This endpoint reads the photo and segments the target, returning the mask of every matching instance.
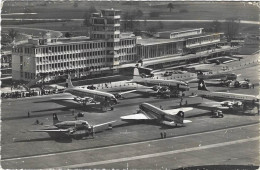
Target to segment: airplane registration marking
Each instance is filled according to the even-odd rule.
[[[77,153],[90,150],[98,150],[107,148],[111,148],[123,146],[128,146],[135,145],[139,144],[156,142],[161,140],[165,140],[177,138],[181,138],[190,136],[194,136],[204,134],[219,132],[221,131],[234,129],[238,128],[247,127],[258,125],[260,124],[258,123],[253,123],[255,124],[246,125],[237,127],[225,128],[211,131],[195,133],[193,134],[189,134],[180,136],[170,137],[163,139],[159,139],[147,141],[131,143],[127,144],[121,144],[112,146],[108,146],[97,148],[84,149],[80,150],[68,151],[58,153],[42,154],[43,155],[27,156],[23,157],[13,158],[2,159],[0,162],[3,162],[17,160],[25,159],[36,158],[52,156],[57,155],[63,155],[71,153]]]

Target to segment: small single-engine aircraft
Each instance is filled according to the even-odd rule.
[[[158,123],[169,126],[175,126],[182,125],[182,127],[184,123],[189,123],[192,121],[188,120],[184,120],[184,112],[192,110],[194,108],[189,107],[185,108],[174,109],[168,110],[163,110],[152,105],[148,103],[141,103],[139,107],[140,111],[138,113],[130,115],[119,117],[122,119],[121,120],[129,122],[132,121],[136,121],[140,120],[145,121],[155,121]]]
[[[83,120],[64,121],[60,121],[58,118],[56,113],[54,113],[53,116],[53,125],[49,125],[48,124],[49,128],[36,130],[30,130],[30,132],[44,132],[48,133],[50,137],[56,138],[67,137],[81,137],[91,135],[93,136],[95,132],[102,130],[108,129],[112,129],[112,124],[117,121],[112,121],[101,124],[94,125],[90,125],[87,121]]]
[[[112,105],[114,105],[118,103],[116,98],[113,94],[96,90],[88,89],[84,89],[77,87],[75,87],[72,85],[71,78],[68,74],[68,79],[67,79],[65,93],[69,93],[75,96],[76,97],[66,98],[55,98],[55,100],[73,100],[79,103],[80,103],[84,106],[93,105],[99,105],[102,111],[107,111],[110,107],[112,111],[113,109]]]

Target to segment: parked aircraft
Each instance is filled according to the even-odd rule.
[[[196,91],[197,95],[202,97],[204,98],[211,99],[217,101],[221,101],[219,104],[224,107],[227,107],[231,109],[236,108],[242,108],[244,109],[249,108],[254,109],[252,108],[257,107],[259,113],[259,96],[242,94],[233,93],[223,92],[214,92],[208,91],[204,82],[203,79],[200,79],[199,83],[198,81],[198,91]]]
[[[172,91],[172,90],[176,90],[176,89],[180,91],[184,91],[189,90],[189,87],[187,83],[182,81],[174,80],[155,79],[149,78],[143,78],[140,76],[138,68],[135,68],[132,82],[136,82],[135,83],[147,86],[152,86],[152,90],[153,89],[157,91],[161,89],[162,87],[166,87]]]
[[[66,98],[62,99],[63,98],[59,98],[56,100],[73,100],[84,105],[84,106],[91,105],[100,105],[100,107],[103,111],[107,111],[110,107],[112,111],[113,109],[112,105],[114,105],[118,103],[116,98],[113,94],[96,90],[88,89],[84,89],[77,87],[75,87],[72,85],[71,78],[69,75],[66,83],[66,87],[67,87],[64,92],[67,92],[77,97],[70,98]]]
[[[207,75],[200,71],[199,73],[198,71],[197,77],[198,78],[194,79],[187,81],[190,83],[194,83],[199,82],[200,79],[203,79],[207,85],[218,86],[227,86],[233,81],[237,79],[238,75],[237,75],[234,73],[221,73],[207,74]]]
[[[194,108],[189,107],[187,108],[183,108],[167,110],[163,110],[152,105],[148,103],[143,103],[139,105],[140,112],[135,114],[119,117],[124,121],[136,121],[140,120],[147,121],[156,121],[161,124],[169,126],[173,126],[182,125],[185,123],[189,123],[192,121],[188,120],[184,120],[184,112],[192,110]]]
[[[103,128],[102,130],[106,129],[110,129],[112,128],[112,124],[117,121],[112,121],[101,124],[94,125],[90,125],[87,121],[82,120],[64,121],[60,121],[58,118],[56,113],[54,113],[53,116],[53,126],[51,125],[50,124],[50,128],[46,129],[34,130],[30,130],[30,132],[45,132],[49,134],[49,136],[54,137],[52,138],[67,137],[76,137],[80,136],[81,137],[89,135],[91,135],[93,136],[95,132],[98,132],[94,129],[99,128]]]
[[[217,73],[204,75],[202,72],[199,72],[197,76],[198,79],[203,79],[203,80],[207,79],[211,79],[224,80],[236,80],[238,76],[239,75],[237,75],[234,73]]]

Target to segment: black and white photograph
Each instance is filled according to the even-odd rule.
[[[143,169],[156,170],[160,169],[193,170],[251,170],[258,169],[260,165],[259,126],[259,85],[260,1],[209,1],[101,0],[97,1],[85,0],[1,0],[1,103],[1,169],[103,169],[120,170]]]

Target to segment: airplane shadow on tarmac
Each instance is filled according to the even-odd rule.
[[[36,142],[49,141],[53,141],[53,140],[60,143],[70,143],[72,142],[72,138],[58,138],[46,137],[44,138],[31,139],[17,140],[13,141],[16,142],[27,142],[25,143],[32,142]]]

